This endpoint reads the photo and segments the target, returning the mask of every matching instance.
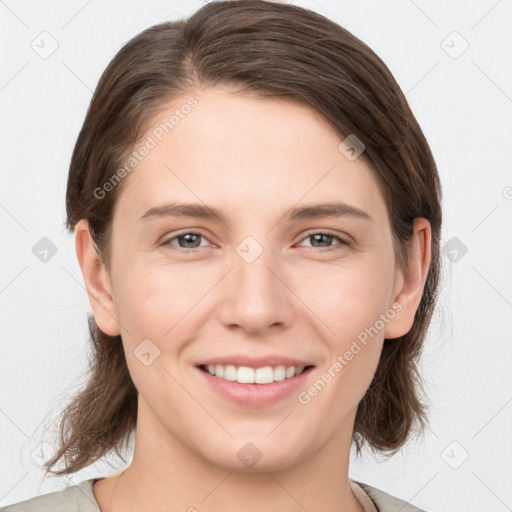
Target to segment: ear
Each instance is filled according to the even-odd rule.
[[[413,237],[407,246],[408,260],[407,266],[402,272],[397,268],[392,304],[392,308],[398,313],[386,325],[383,336],[388,339],[396,338],[407,334],[413,325],[415,314],[419,306],[431,261],[431,227],[429,221],[423,218],[416,218],[413,223]]]
[[[98,254],[92,238],[88,221],[82,218],[76,225],[75,230],[75,245],[77,256],[84,280],[93,314],[98,327],[106,334],[113,336],[119,335],[121,331],[118,321],[109,275],[103,263]]]

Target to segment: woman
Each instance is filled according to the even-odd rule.
[[[164,23],[145,30],[121,48],[100,79],[71,159],[66,199],[68,228],[75,233],[76,250],[94,315],[89,318],[94,357],[90,380],[64,412],[59,448],[45,468],[55,475],[69,475],[122,448],[135,431],[134,459],[125,470],[107,478],[97,478],[5,508],[7,512],[45,510],[127,512],[139,510],[256,511],[411,511],[420,509],[348,476],[351,442],[359,452],[365,443],[375,451],[394,454],[426,419],[416,366],[437,297],[441,216],[439,180],[433,156],[404,96],[385,64],[362,42],[326,17],[296,6],[257,0],[210,2],[186,20]],[[53,470],[61,459],[65,467]]]

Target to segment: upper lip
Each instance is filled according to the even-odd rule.
[[[218,365],[226,365],[231,364],[238,367],[242,366],[254,368],[261,368],[267,366],[278,366],[283,365],[288,367],[290,366],[301,367],[312,366],[312,363],[295,358],[278,355],[271,355],[254,357],[238,354],[240,355],[223,356],[206,359],[198,363],[197,366]]]

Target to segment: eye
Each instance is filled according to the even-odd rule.
[[[334,240],[338,240],[342,246],[349,246],[350,242],[342,237],[326,232],[312,232],[307,235],[303,240],[312,239],[312,248],[320,248],[325,247],[324,252],[327,251],[339,249],[340,247],[334,246],[330,246]]]
[[[186,232],[175,236],[167,240],[161,245],[170,245],[177,246],[172,242],[176,240],[178,242],[177,247],[184,250],[191,249],[195,249],[200,247],[200,242],[201,238],[205,240],[207,239],[204,236],[198,233],[192,232]]]
[[[315,248],[323,248],[323,252],[339,249],[342,246],[349,246],[350,242],[342,237],[326,232],[311,232],[302,240],[304,241],[309,239],[313,242],[310,247]],[[185,232],[171,237],[161,245],[175,246],[177,249],[188,250],[196,249],[201,247],[201,239],[207,240],[205,236],[195,232]],[[339,241],[338,245],[331,245],[335,240]]]

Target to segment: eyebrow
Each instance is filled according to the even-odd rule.
[[[328,217],[352,217],[374,222],[373,218],[366,212],[354,206],[340,202],[328,203],[309,205],[290,209],[284,216],[287,220],[295,221],[313,219]],[[153,207],[148,210],[140,217],[139,221],[146,221],[154,218],[171,217],[190,217],[211,220],[216,220],[226,224],[227,220],[224,214],[219,210],[204,204],[186,203],[171,203]]]

